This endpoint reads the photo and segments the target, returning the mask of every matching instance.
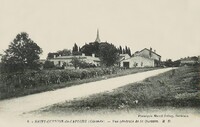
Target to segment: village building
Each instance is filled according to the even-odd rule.
[[[150,49],[144,48],[143,50],[135,52],[135,53],[132,57],[125,59],[120,62],[120,67],[130,68],[137,67],[156,67],[160,66],[161,62],[161,56],[158,54],[157,54],[155,50],[153,52],[151,47]]]
[[[121,62],[126,59],[130,58],[129,54],[120,54],[118,59],[117,64],[119,66],[121,66]]]
[[[62,64],[65,64],[67,68],[73,68],[73,65],[71,61],[75,58],[76,58],[80,61],[82,61],[88,63],[88,64],[96,66],[100,66],[100,61],[99,57],[95,57],[95,56],[94,52],[91,56],[86,56],[85,53],[80,54],[82,55],[77,55],[63,56],[59,55],[59,56],[54,55],[54,57],[50,59],[47,59],[50,61],[54,63],[54,65],[61,67],[64,65]],[[101,41],[99,35],[99,30],[97,30],[97,36],[95,40],[95,42],[96,42],[100,43]]]
[[[122,60],[130,58],[129,54],[120,54],[119,57],[120,60]]]
[[[65,63],[67,67],[73,67],[73,64],[70,62],[75,58],[76,58],[81,61],[83,61],[89,64],[97,66],[100,66],[100,59],[97,57],[95,57],[95,54],[92,54],[92,56],[85,56],[85,55],[83,52],[82,55],[77,55],[65,56],[61,56],[61,55],[56,57],[55,55],[54,58],[48,60],[51,61],[55,64],[54,65],[62,67],[64,63]]]
[[[195,57],[190,57],[184,58],[180,60],[180,66],[186,66],[195,65],[199,63],[199,58],[194,56]]]

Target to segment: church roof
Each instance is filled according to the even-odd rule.
[[[100,43],[101,41],[99,35],[99,30],[97,28],[97,36],[95,42],[96,42]]]

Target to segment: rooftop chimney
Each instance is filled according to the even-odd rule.
[[[149,57],[151,58],[152,56],[152,48],[150,47]]]

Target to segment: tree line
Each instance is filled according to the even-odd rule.
[[[63,56],[78,55],[82,55],[80,54],[85,53],[86,56],[90,56],[94,53],[96,57],[97,57],[101,56],[99,54],[99,46],[101,46],[101,44],[106,43],[108,42],[101,42],[103,43],[95,42],[90,42],[89,44],[85,43],[86,44],[81,47],[79,46],[75,43],[73,47],[72,46],[72,50],[68,49],[59,50],[56,52],[49,52],[47,56],[47,59],[51,59],[55,57],[54,56]],[[117,50],[117,52],[120,54],[128,54],[129,56],[133,55],[131,53],[130,47],[126,46],[123,49],[121,45],[117,48],[118,47],[114,46]],[[112,43],[111,45],[113,45]]]
[[[126,48],[122,48],[121,44],[118,49],[118,52],[121,54],[128,54],[130,57],[132,55],[131,52],[130,48],[126,46],[124,47]]]
[[[37,70],[40,68],[41,64],[39,61],[40,57],[40,55],[43,51],[29,36],[26,32],[23,32],[18,34],[10,44],[9,43],[8,49],[6,49],[3,56],[2,55],[2,60],[0,66],[1,73],[2,72],[9,72],[7,73],[14,72],[22,72],[26,70]],[[84,46],[80,47],[75,43],[71,51],[70,49],[66,49],[60,50],[56,52],[51,53],[48,53],[47,59],[53,58],[55,56],[60,56],[58,55],[65,56],[76,55],[80,55],[85,52],[85,55],[90,55],[90,56],[94,53],[96,57],[99,57],[102,65],[106,66],[110,66],[114,65],[117,61],[119,57],[119,54],[123,54],[127,53],[127,54],[131,55],[131,52],[129,47],[125,46],[123,49],[120,45],[119,48],[118,48],[111,43],[105,42],[100,42],[102,43],[96,42],[86,43]]]

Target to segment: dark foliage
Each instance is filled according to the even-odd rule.
[[[94,53],[98,58],[99,56],[99,49],[100,43],[96,42],[92,42],[88,44],[85,44],[81,49],[82,53],[85,53],[85,55],[90,56]]]
[[[119,57],[119,54],[117,49],[114,45],[107,43],[101,43],[100,47],[99,48],[100,53],[99,51],[99,53],[101,62],[103,65],[110,66],[114,65],[117,61]]]
[[[75,43],[72,49],[72,54],[75,55],[81,55],[82,54],[76,43]]]
[[[30,39],[27,33],[21,33],[16,36],[16,37],[11,43],[8,48],[5,52],[5,55],[3,55],[2,60],[3,71],[6,72],[10,73],[11,72],[23,71],[26,69],[38,69],[40,65],[39,62],[39,56],[42,52],[42,50],[35,42]]]
[[[44,69],[48,69],[53,68],[55,67],[54,63],[51,61],[45,61],[44,66],[43,64]]]
[[[84,55],[90,55],[90,57],[93,53],[97,56],[95,57],[100,57],[101,63],[106,66],[111,66],[115,64],[118,59],[118,49],[112,44],[105,42],[100,43],[96,42],[92,42],[94,43],[85,44],[81,49],[82,52],[86,54]]]

